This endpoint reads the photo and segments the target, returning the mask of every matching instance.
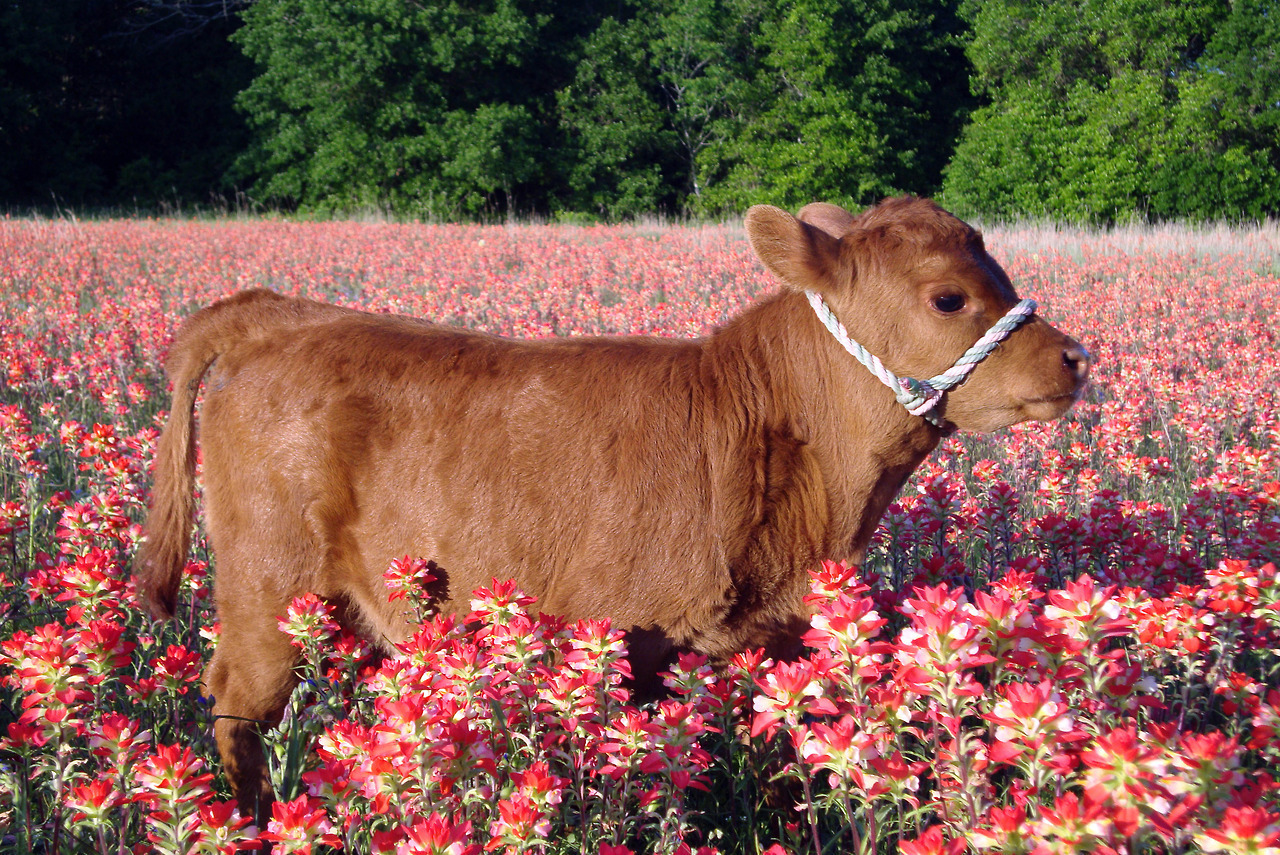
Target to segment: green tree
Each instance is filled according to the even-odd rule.
[[[1024,0],[964,0],[962,10],[972,23],[973,38],[969,48],[975,92],[988,101],[975,112],[946,171],[945,202],[963,212],[1004,218],[1029,215],[1101,221],[1131,218],[1258,216],[1275,209],[1275,140],[1264,132],[1268,81],[1275,80],[1274,11],[1256,0],[1229,6],[1222,0],[1170,4],[1151,0],[1057,0],[1047,3]]]
[[[690,200],[690,207],[701,207],[704,186],[702,162],[705,151],[727,138],[734,119],[751,93],[745,79],[750,73],[755,60],[749,35],[757,26],[762,11],[755,0],[674,0],[658,18],[651,46],[655,75],[677,144],[683,173],[682,190]]]
[[[784,0],[773,5],[759,29],[755,44],[759,59],[752,84],[738,114],[736,131],[708,153],[704,170],[710,190],[704,208],[733,209],[763,200],[793,208],[818,198],[858,207],[894,191],[935,192],[940,184],[941,172],[970,105],[961,37],[963,26],[949,3],[926,0]]]
[[[678,196],[671,184],[671,176],[677,169],[676,142],[657,97],[644,22],[634,18],[623,23],[612,17],[605,19],[587,42],[573,80],[557,94],[562,127],[572,151],[567,177],[569,194],[566,203],[577,209],[613,219],[678,207]]]
[[[895,190],[934,193],[970,103],[961,37],[963,26],[947,2],[923,0],[895,4],[884,0],[664,0],[628,7],[626,17],[605,22],[590,40],[573,84],[561,93],[562,121],[581,152],[573,187],[603,213],[628,213],[650,199],[696,213],[723,213],[765,201],[795,207],[819,198],[860,206]]]
[[[405,0],[359,0],[333,4],[322,0],[259,0],[245,12],[245,27],[235,36],[260,72],[239,100],[257,134],[241,165],[244,174],[256,177],[255,193],[266,201],[324,212],[376,206],[406,213],[451,216],[506,211],[520,199],[537,208],[551,180],[544,180],[533,152],[556,149],[554,93],[572,67],[573,30],[556,21],[547,4],[528,0],[483,0],[473,3],[412,3]]]
[[[498,102],[482,104],[473,111],[457,110],[448,114],[443,125],[444,137],[451,142],[442,164],[441,175],[452,183],[450,195],[458,199],[466,211],[481,211],[498,194],[501,209],[511,212],[517,209],[516,188],[532,185],[540,172],[537,139],[537,129],[529,110],[523,106]]]
[[[1047,216],[1052,210],[1052,185],[1043,178],[1055,171],[1070,133],[1057,104],[1045,91],[1031,84],[1011,85],[1000,107],[984,106],[973,114],[972,123],[964,130],[960,148],[946,170],[945,198],[948,205],[965,214],[1009,219],[1019,216]]]
[[[160,0],[72,0],[57,3],[17,2],[0,9],[0,204],[25,207],[130,205],[136,206],[210,201],[210,196],[231,191],[221,178],[244,139],[244,125],[231,106],[235,92],[249,81],[249,66],[226,38],[237,25],[233,15],[238,0],[217,4],[168,4]]]
[[[759,20],[759,0],[632,0],[616,16],[605,20],[588,41],[574,79],[559,95],[563,127],[577,148],[577,160],[571,179],[573,192],[587,207],[608,216],[625,216],[645,210],[697,209],[704,190],[704,154],[729,134],[743,102],[753,66],[751,33]]]
[[[1164,216],[1191,216],[1201,218],[1245,217],[1259,219],[1280,213],[1280,6],[1265,0],[1235,0],[1228,15],[1211,39],[1193,77],[1181,88],[1175,133],[1186,143],[1170,157],[1162,176],[1153,189],[1153,209]]]

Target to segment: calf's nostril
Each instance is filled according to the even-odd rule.
[[[1082,346],[1074,346],[1063,351],[1063,364],[1078,380],[1082,381],[1087,378],[1091,361],[1088,353]]]

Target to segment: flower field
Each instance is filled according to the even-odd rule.
[[[375,658],[312,597],[298,599],[280,622],[301,650],[303,680],[280,728],[264,732],[279,802],[263,829],[236,814],[220,774],[199,673],[219,635],[211,612],[212,558],[198,537],[175,622],[153,625],[140,610],[127,572],[147,503],[150,461],[169,396],[159,365],[176,324],[194,309],[239,289],[256,286],[522,336],[633,332],[689,337],[706,331],[772,285],[737,227],[392,226],[387,224],[0,221],[0,853],[217,853],[271,845],[274,852],[443,853],[845,853],[1280,852],[1280,233],[1275,229],[1092,233],[1007,228],[988,231],[988,246],[1044,315],[1083,342],[1097,360],[1087,396],[1063,421],[947,440],[916,474],[886,516],[865,566],[813,568],[814,619],[804,659],[777,664],[747,652],[724,674],[685,658],[669,677],[670,698],[639,706],[627,696],[623,640],[607,623],[548,619],[494,567],[494,584],[476,593],[469,622],[434,615],[421,594],[428,556],[407,556],[387,570],[388,591],[422,610],[422,629],[397,657]]]

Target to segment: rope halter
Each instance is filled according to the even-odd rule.
[[[922,417],[936,426],[943,428],[945,421],[935,410],[944,393],[961,384],[978,364],[994,351],[997,345],[1034,314],[1037,304],[1033,299],[1023,299],[997,322],[946,371],[926,380],[908,377],[900,378],[885,367],[877,357],[848,336],[846,329],[820,295],[812,291],[805,291],[806,295],[817,316],[841,345],[876,377],[893,391],[897,400],[913,415]]]

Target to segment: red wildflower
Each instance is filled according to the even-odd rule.
[[[278,622],[279,630],[289,636],[292,644],[298,648],[309,649],[318,642],[327,640],[340,631],[341,627],[334,616],[334,608],[312,593],[307,593],[302,596],[294,598],[289,605],[285,616],[281,617]]]
[[[756,681],[761,692],[754,697],[755,715],[752,722],[751,736],[767,733],[767,738],[772,738],[781,721],[794,726],[805,714],[835,714],[839,709],[825,696],[824,681],[812,661],[803,659],[793,662],[778,663]]]
[[[605,729],[598,750],[605,755],[607,762],[600,768],[603,773],[616,779],[620,779],[639,767],[644,758],[653,747],[660,727],[651,721],[647,713],[632,707],[624,707]]]
[[[167,811],[180,802],[205,802],[211,796],[213,775],[204,771],[206,763],[188,748],[175,745],[159,745],[152,754],[144,757],[134,770],[133,782],[140,795],[140,799],[152,805],[158,810]]]
[[[991,851],[1013,855],[1027,852],[1031,847],[1032,837],[1025,807],[1019,806],[993,806],[979,822],[978,826],[968,832],[968,842],[980,851]]]
[[[470,842],[472,830],[470,821],[458,823],[433,811],[429,816],[418,819],[404,831],[394,848],[395,855],[479,855],[484,850],[478,845]],[[393,850],[384,848],[387,853]]]
[[[1207,852],[1222,852],[1238,855],[1275,855],[1280,852],[1280,814],[1254,807],[1227,807],[1218,827],[1206,829],[1195,834],[1195,841]]]
[[[277,801],[272,806],[272,816],[265,831],[260,834],[261,839],[275,843],[271,851],[281,853],[299,853],[310,855],[314,847],[319,845],[342,849],[342,839],[336,834],[322,803],[306,793],[289,802]]]
[[[169,645],[164,655],[151,660],[152,678],[166,692],[177,695],[184,694],[199,681],[203,658],[197,653],[188,650],[180,645]]]
[[[995,726],[990,756],[994,762],[1017,763],[1030,775],[1039,770],[1063,773],[1069,770],[1070,762],[1054,756],[1058,747],[1088,739],[1088,734],[1076,727],[1074,714],[1052,681],[1044,680],[1037,683],[1012,683],[997,687],[999,697],[984,718]]]
[[[931,826],[913,840],[903,839],[899,841],[899,852],[903,855],[959,855],[966,847],[966,842],[963,837],[946,839],[942,825],[936,824]]]
[[[1089,852],[1110,844],[1116,832],[1106,808],[1086,795],[1083,799],[1074,793],[1067,793],[1056,798],[1052,807],[1042,807],[1039,819],[1034,822],[1034,836],[1040,841],[1034,851],[1038,853],[1066,853]]]
[[[1086,644],[1095,644],[1106,638],[1121,635],[1129,630],[1131,622],[1121,614],[1120,607],[1113,597],[1117,586],[1098,587],[1090,576],[1082,576],[1075,581],[1067,583],[1062,590],[1055,590],[1048,593],[1048,601],[1043,610],[1044,620],[1070,637]]]
[[[93,824],[108,823],[112,822],[111,811],[122,802],[122,795],[117,788],[114,777],[96,777],[85,784],[73,786],[65,801],[67,807],[73,811],[73,821]]]
[[[495,578],[489,588],[481,588],[476,590],[470,604],[472,611],[467,617],[467,621],[479,621],[487,625],[499,625],[508,623],[515,616],[528,617],[527,608],[536,602],[536,598],[524,594],[512,579],[500,580]],[[476,634],[481,639],[488,631],[487,627]]]
[[[428,615],[431,609],[431,587],[438,579],[434,572],[435,564],[424,559],[405,556],[393,560],[383,575],[384,582],[389,590],[388,600],[404,600],[417,611],[419,619]]]
[[[1160,782],[1167,769],[1167,762],[1160,747],[1150,743],[1132,727],[1121,727],[1098,736],[1089,748],[1081,752],[1080,758],[1085,766],[1084,792],[1093,803],[1111,805],[1111,817],[1120,831],[1127,836],[1136,833],[1138,814],[1168,814],[1172,807],[1172,798]]]
[[[500,799],[497,804],[499,816],[490,826],[491,839],[485,844],[485,851],[503,850],[509,853],[519,853],[544,840],[550,829],[549,820],[531,797],[523,792],[517,792],[508,798]]]

